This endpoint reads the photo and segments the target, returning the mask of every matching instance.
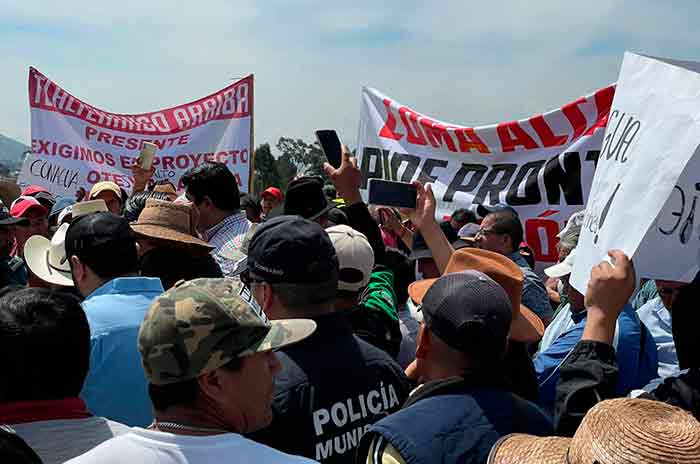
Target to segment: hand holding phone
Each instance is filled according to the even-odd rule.
[[[316,130],[315,133],[317,140],[326,157],[329,164],[335,169],[340,168],[342,160],[342,152],[341,143],[336,131],[334,130]]]
[[[417,190],[416,186],[412,184],[385,180],[384,179],[369,179],[369,203],[378,205],[411,209],[416,209],[417,199]]]
[[[143,169],[147,171],[151,169],[156,152],[157,146],[153,143],[147,142],[143,142],[140,154],[137,160],[137,164]]]

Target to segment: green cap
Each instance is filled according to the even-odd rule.
[[[202,278],[189,281],[181,281],[160,296],[152,303],[139,331],[138,346],[146,376],[151,384],[162,385],[180,382],[195,378],[220,367],[235,358],[280,348],[299,341],[312,334],[316,327],[315,322],[307,319],[293,319],[269,321],[246,287],[239,280]]]

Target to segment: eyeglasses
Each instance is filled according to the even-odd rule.
[[[489,234],[494,233],[498,233],[492,228],[480,228],[477,232],[475,236],[475,238],[478,238],[486,236]]]

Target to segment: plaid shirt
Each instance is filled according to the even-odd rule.
[[[236,262],[224,256],[223,253],[240,249],[244,238],[251,224],[243,213],[239,212],[229,216],[203,233],[201,238],[216,248],[212,251],[212,255],[220,267],[224,277],[230,277],[234,270]]]

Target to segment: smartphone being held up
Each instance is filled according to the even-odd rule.
[[[372,204],[393,207],[416,209],[417,193],[416,186],[412,184],[385,180],[381,179],[369,179],[369,203]]]
[[[328,162],[333,168],[337,169],[340,167],[342,159],[342,149],[340,140],[335,130],[316,130],[315,133],[317,140],[326,157]]]
[[[156,152],[157,147],[155,144],[148,142],[143,142],[140,154],[137,159],[137,163],[142,169],[147,170],[151,169]]]

